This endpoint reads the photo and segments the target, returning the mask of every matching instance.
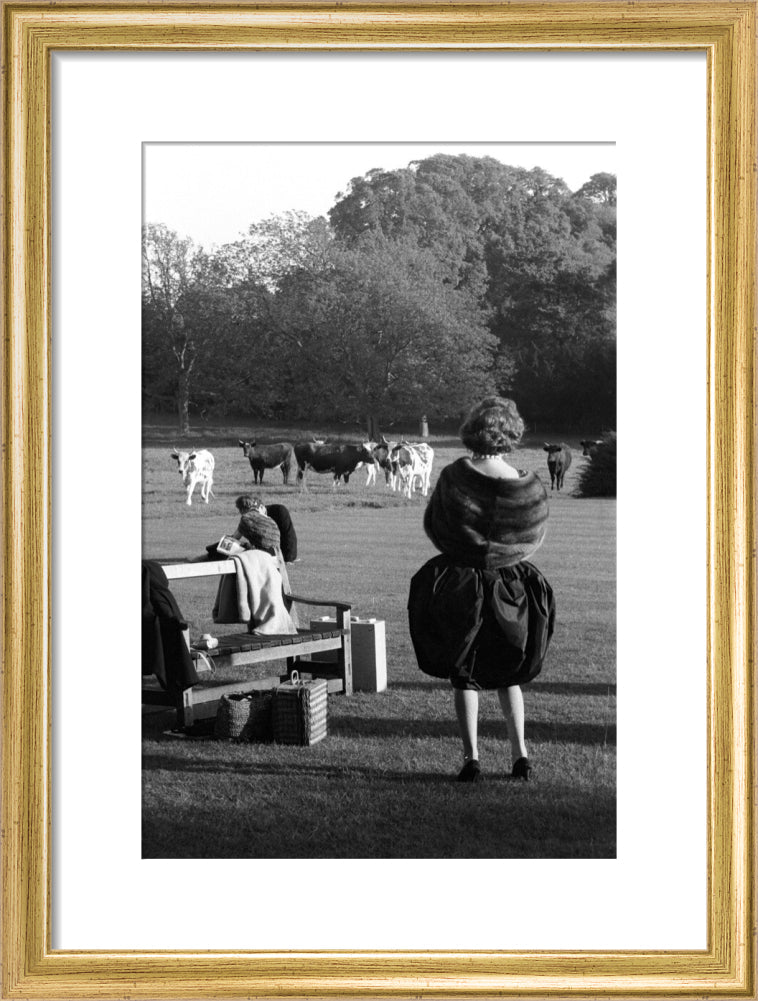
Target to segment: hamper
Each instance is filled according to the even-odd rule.
[[[327,733],[327,683],[325,679],[301,680],[297,671],[292,671],[290,680],[277,687],[274,694],[272,711],[273,739],[277,744],[311,745],[323,739]]]
[[[241,741],[272,741],[272,711],[273,695],[271,691],[254,691],[249,693],[233,693],[222,696],[217,712],[214,730],[214,736],[219,739],[235,739]]]

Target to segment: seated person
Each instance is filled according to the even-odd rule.
[[[273,504],[266,508],[259,496],[242,495],[234,502],[241,517],[237,530],[231,536],[240,541],[245,548],[257,548],[273,554],[279,547],[283,564],[298,562],[297,549],[298,543],[295,529],[288,508],[281,504]],[[192,560],[192,562],[225,558],[217,550],[217,543],[206,546],[206,555]]]
[[[288,509],[283,505],[271,505],[270,514],[259,496],[246,494],[236,498],[235,505],[241,516],[238,527],[233,537],[255,549],[264,550],[277,558],[283,582],[284,593],[288,596],[292,593],[285,563],[294,561],[297,556],[297,539]],[[287,601],[287,605],[290,609],[293,623],[298,626],[297,617],[291,601]],[[282,532],[272,516],[275,512],[279,516]]]
[[[241,516],[237,530],[231,534],[233,538],[246,541],[251,548],[263,550],[275,556],[277,549],[281,549],[281,534],[278,526],[274,520],[267,515],[265,506],[260,497],[246,494],[236,498],[235,505]]]

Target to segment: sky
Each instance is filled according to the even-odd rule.
[[[572,191],[577,189],[596,172],[616,173],[616,149],[613,143],[485,143],[481,144],[335,143],[228,143],[146,143],[143,147],[143,222],[160,223],[207,248],[236,240],[252,223],[285,211],[302,210],[311,215],[325,215],[352,178],[361,176],[373,168],[395,169],[440,152],[493,157],[508,165],[528,168],[539,167],[564,180]]]

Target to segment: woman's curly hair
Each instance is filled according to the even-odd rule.
[[[491,454],[509,452],[520,440],[524,431],[524,423],[513,400],[495,396],[485,398],[473,407],[459,430],[460,437],[466,448],[477,454]]]
[[[235,502],[235,505],[240,514],[246,513],[252,510],[256,510],[261,507],[264,506],[262,498],[258,495],[245,494],[238,497]]]

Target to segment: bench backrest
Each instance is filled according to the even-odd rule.
[[[168,580],[173,580],[198,577],[210,577],[235,573],[235,565],[233,560],[228,559],[220,561],[206,561],[194,563],[167,564],[162,566]]]

